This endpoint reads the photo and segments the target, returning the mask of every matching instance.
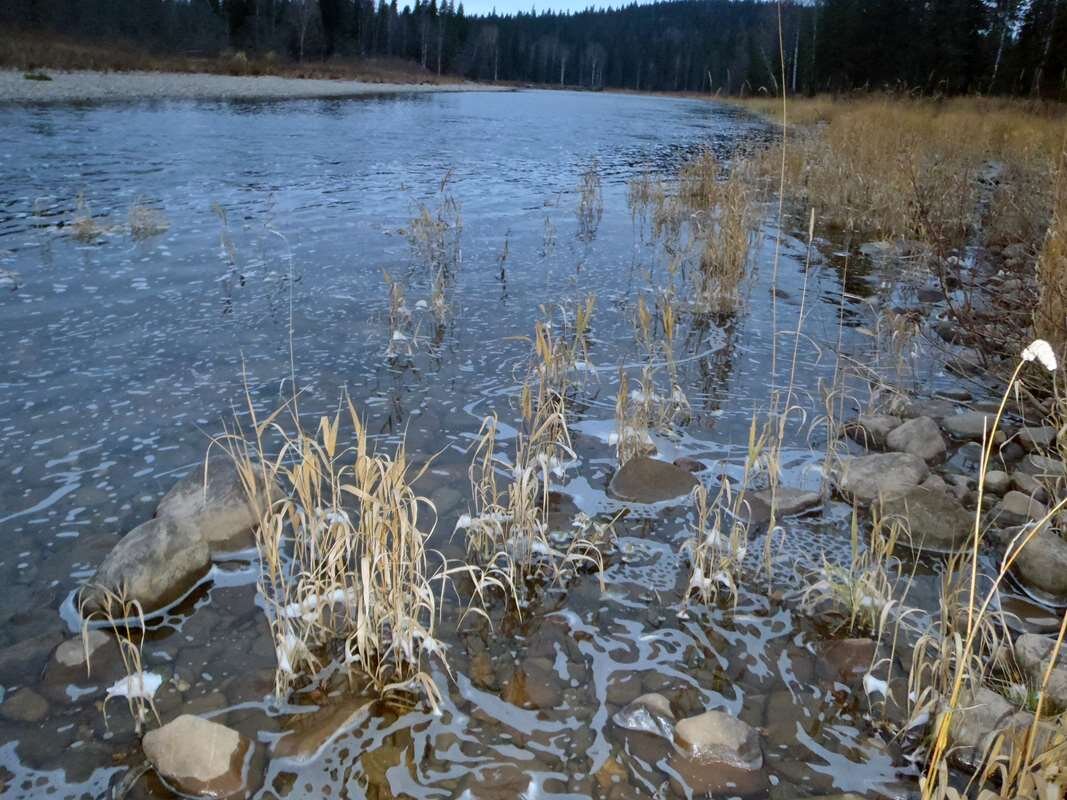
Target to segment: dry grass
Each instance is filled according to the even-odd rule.
[[[75,209],[74,214],[68,226],[72,237],[81,242],[87,244],[93,244],[109,232],[110,228],[96,220],[93,216],[90,204],[83,194],[79,193],[75,201]]]
[[[709,199],[713,206],[709,215],[698,221],[696,235],[701,242],[700,267],[697,277],[696,295],[698,304],[714,312],[733,311],[738,304],[742,285],[749,273],[750,256],[758,220],[753,200],[750,180],[746,177],[744,164],[735,164],[726,179],[710,188],[702,188],[701,201]]]
[[[170,226],[166,216],[161,209],[146,204],[139,198],[130,209],[128,213],[128,222],[131,236],[136,240],[140,241],[166,232]]]
[[[1048,228],[1038,260],[1037,276],[1040,293],[1037,307],[1034,313],[1034,324],[1037,335],[1051,342],[1062,363],[1067,352],[1067,167],[1067,151],[1058,165],[1054,181],[1054,203],[1051,223]]]
[[[578,186],[579,201],[576,211],[578,226],[578,239],[584,242],[591,242],[595,237],[603,215],[603,204],[601,178],[599,172],[599,166],[595,159],[582,174]]]

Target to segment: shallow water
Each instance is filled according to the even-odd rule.
[[[725,106],[685,100],[556,92],[519,92],[274,103],[155,103],[4,110],[0,139],[10,143],[0,163],[0,267],[20,274],[18,291],[0,290],[0,524],[6,545],[0,560],[0,647],[61,626],[59,611],[120,535],[148,517],[163,493],[202,459],[209,437],[244,410],[246,386],[258,408],[271,409],[287,394],[292,366],[309,421],[331,412],[346,388],[382,447],[401,441],[417,460],[442,450],[421,486],[441,512],[434,543],[446,548],[457,517],[468,510],[467,449],[488,413],[512,425],[534,325],[554,308],[596,294],[589,360],[595,368],[571,419],[579,463],[559,490],[560,512],[608,513],[620,508],[603,491],[616,463],[609,445],[619,367],[643,364],[631,323],[638,297],[666,280],[666,256],[627,205],[627,181],[645,171],[669,177],[685,158],[710,145],[723,157],[770,135],[760,123]],[[724,709],[762,729],[767,770],[753,794],[785,798],[848,791],[897,798],[915,789],[915,771],[866,719],[866,700],[837,682],[820,655],[820,632],[784,601],[802,567],[848,556],[848,508],[832,502],[818,515],[783,523],[770,589],[756,562],[736,608],[680,611],[689,571],[678,551],[687,536],[688,508],[630,508],[601,590],[594,576],[581,576],[503,631],[444,620],[452,674],[434,673],[445,698],[442,714],[395,714],[344,691],[318,713],[269,701],[275,655],[247,563],[217,564],[210,581],[152,632],[145,665],[170,679],[156,698],[164,721],[185,710],[211,715],[261,741],[262,796],[591,797],[684,796],[690,792],[661,741],[612,726],[611,715],[642,692],[662,691],[681,715]],[[676,437],[656,439],[662,457],[691,456],[708,462],[707,481],[742,467],[751,416],[769,400],[772,330],[795,331],[803,298],[805,316],[794,381],[810,422],[820,411],[817,386],[834,372],[834,346],[859,359],[872,358],[871,301],[890,303],[905,289],[884,284],[875,264],[843,257],[834,243],[820,242],[805,278],[804,242],[783,233],[774,311],[770,303],[775,230],[764,223],[755,246],[755,270],[744,313],[718,319],[683,314],[676,355],[694,419]],[[98,687],[52,695],[43,722],[0,722],[0,789],[5,796],[101,796],[140,755],[125,708],[110,702],[106,729]],[[444,177],[462,210],[462,254],[443,325],[415,305],[431,296],[430,280],[402,232],[421,202],[435,203]],[[820,444],[798,423],[782,456],[783,485],[817,489],[822,481]],[[594,160],[603,179],[604,214],[594,235],[578,236],[578,179]],[[406,282],[414,319],[403,352],[392,349],[385,273]],[[164,209],[170,230],[138,242],[119,229],[136,199]],[[93,244],[79,243],[64,231],[80,192],[109,233]],[[929,388],[954,382],[931,363],[913,378]],[[796,337],[779,335],[779,386]],[[150,776],[130,796],[168,796]]]

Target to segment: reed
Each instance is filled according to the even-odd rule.
[[[139,198],[131,207],[128,213],[128,223],[131,236],[138,241],[162,234],[168,230],[170,226],[165,214],[161,209],[148,205]]]
[[[576,211],[578,226],[578,239],[584,242],[591,242],[595,237],[603,215],[603,207],[602,186],[598,162],[594,159],[581,175],[578,187],[579,200]]]

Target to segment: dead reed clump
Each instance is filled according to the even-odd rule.
[[[582,174],[578,185],[579,200],[576,212],[578,224],[578,239],[584,242],[591,242],[595,237],[603,215],[602,184],[597,161],[595,159]]]
[[[149,205],[138,199],[131,207],[128,213],[128,223],[131,236],[136,240],[140,241],[166,232],[170,227],[169,222],[162,210]]]
[[[726,180],[716,187],[715,205],[702,220],[698,221],[696,234],[702,246],[695,288],[699,304],[714,312],[727,312],[735,309],[740,298],[740,289],[749,272],[750,257],[758,220],[744,166],[735,164]]]
[[[93,216],[90,205],[82,192],[76,197],[74,214],[69,225],[71,236],[80,242],[87,244],[93,244],[109,232],[110,228],[97,221]]]
[[[436,204],[432,206],[419,202],[415,215],[403,231],[411,247],[414,259],[428,270],[431,289],[430,305],[439,321],[444,321],[448,310],[447,292],[462,262],[462,238],[463,222],[460,204],[448,189],[452,173],[448,173],[442,179],[438,187]]]
[[[721,171],[720,164],[712,150],[705,148],[694,158],[687,161],[679,171],[679,197],[694,210],[708,210],[718,201],[719,195],[718,189]]]
[[[341,442],[342,414],[321,418],[314,435],[304,431],[293,403],[260,420],[250,402],[251,438],[239,431],[221,441],[235,460],[244,484],[257,507],[265,507],[256,536],[262,572],[257,586],[268,614],[277,654],[276,691],[282,697],[298,682],[309,680],[325,665],[336,662],[365,674],[382,697],[398,701],[420,693],[436,709],[440,694],[426,667],[429,657],[436,656],[447,669],[443,643],[435,636],[443,596],[458,573],[473,578],[477,592],[483,587],[481,574],[463,565],[452,565],[426,546],[436,520],[434,506],[411,488],[421,474],[411,475],[403,443],[391,454],[372,451],[366,429],[350,400],[345,402],[352,439],[347,445]],[[259,504],[256,487],[281,482],[292,489],[272,504]],[[267,436],[273,436],[281,444],[275,457],[265,458]],[[288,408],[292,419],[291,431],[283,427],[278,418]]]
[[[94,586],[92,594],[101,607],[97,610],[87,615],[85,603],[89,593],[83,593],[79,612],[82,619],[82,639],[85,644],[85,659],[87,675],[91,675],[91,661],[89,653],[88,634],[94,621],[105,623],[114,633],[126,676],[115,683],[108,690],[102,706],[105,722],[107,722],[107,703],[117,697],[124,697],[134,723],[135,732],[140,735],[150,710],[157,723],[161,722],[154,701],[154,696],[162,682],[161,676],[143,671],[142,650],[145,638],[145,620],[140,603],[127,597],[123,588],[115,591],[103,586]]]

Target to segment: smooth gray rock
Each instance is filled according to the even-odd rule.
[[[905,422],[890,432],[886,439],[886,447],[892,451],[910,453],[919,457],[930,463],[938,462],[944,459],[946,452],[946,446],[937,423],[931,417],[921,416]]]
[[[942,551],[955,551],[966,545],[973,535],[974,515],[965,509],[956,498],[949,494],[917,486],[901,496],[884,501],[882,511],[884,517],[892,516],[902,521],[911,538],[905,537],[902,541],[916,549]]]
[[[986,492],[999,496],[1005,494],[1009,489],[1011,485],[1011,476],[1006,472],[999,470],[989,470],[986,474],[984,486]]]
[[[1037,500],[1019,491],[1009,491],[1001,500],[997,507],[996,513],[998,518],[1006,515],[1010,520],[1017,520],[1024,521],[1031,520],[1036,521],[1041,519],[1047,512],[1047,508]]]
[[[1036,454],[1029,454],[1018,464],[1018,470],[1034,476],[1043,482],[1056,481],[1063,481],[1067,475],[1067,464],[1058,459]]]
[[[257,494],[258,504],[253,505],[237,468],[228,455],[217,455],[207,461],[207,468],[198,468],[174,485],[161,500],[156,509],[156,517],[173,520],[178,526],[198,529],[213,552],[225,552],[249,548],[255,545],[254,532],[268,503],[267,492],[260,489]],[[276,499],[281,493],[275,484],[272,488],[271,499]],[[257,485],[263,485],[262,477],[257,475]]]
[[[49,654],[63,638],[59,631],[48,631],[18,642],[0,650],[0,683],[7,685],[32,683],[40,676],[45,662]]]
[[[1044,485],[1035,477],[1027,472],[1017,471],[1012,474],[1011,483],[1012,488],[1042,503],[1046,503],[1049,497],[1048,492]]]
[[[1044,452],[1056,443],[1057,433],[1056,429],[1050,426],[1024,426],[1018,431],[1017,440],[1028,452]]]
[[[142,744],[145,755],[166,783],[181,793],[197,797],[228,797],[246,789],[247,766],[252,742],[237,732],[223,725],[191,715],[185,714],[144,736]]]
[[[1017,574],[1027,585],[1047,593],[1060,600],[1067,599],[1067,542],[1057,533],[1051,531],[1046,527],[1040,530],[1021,548],[1014,565]],[[1028,534],[1024,532],[1019,538],[1016,546],[1025,539]]]
[[[847,436],[866,448],[880,450],[885,448],[886,439],[890,432],[901,425],[902,421],[900,417],[891,415],[861,415],[855,419],[845,424],[844,429]]]
[[[886,453],[841,459],[835,467],[834,474],[835,485],[841,494],[862,503],[870,503],[880,498],[889,499],[902,496],[928,478],[929,470],[923,458],[907,453]]]
[[[1033,634],[1025,634],[1016,639],[1014,647],[1016,661],[1025,671],[1031,686],[1039,688],[1042,684],[1056,645],[1056,638]],[[1046,698],[1058,709],[1067,711],[1067,654],[1062,647],[1056,654],[1056,661],[1051,671],[1046,689]]]
[[[786,517],[799,515],[815,509],[821,504],[821,496],[817,493],[786,487],[779,487],[776,493],[777,505],[777,513],[779,517]],[[772,494],[769,489],[754,492],[752,497],[769,508],[771,504]]]
[[[945,417],[940,424],[949,435],[958,440],[982,442],[984,435],[988,435],[991,431],[996,418],[995,414],[970,411]],[[998,431],[997,441],[1001,443],[1004,439],[1003,431]]]
[[[207,541],[199,529],[177,524],[167,516],[150,520],[133,529],[116,544],[81,592],[87,612],[101,610],[104,597],[100,587],[116,592],[124,586],[128,600],[137,600],[145,613],[150,613],[160,609],[182,596],[206,573],[210,565],[210,551]]]
[[[638,457],[630,460],[615,473],[610,482],[609,489],[614,496],[624,500],[640,503],[653,503],[685,497],[697,486],[698,482],[690,472],[671,463],[646,457]]]
[[[1013,726],[1013,718],[1017,709],[1002,696],[985,687],[961,692],[958,703],[949,723],[949,738],[953,760],[969,768],[978,762],[994,738],[1000,733]]]

